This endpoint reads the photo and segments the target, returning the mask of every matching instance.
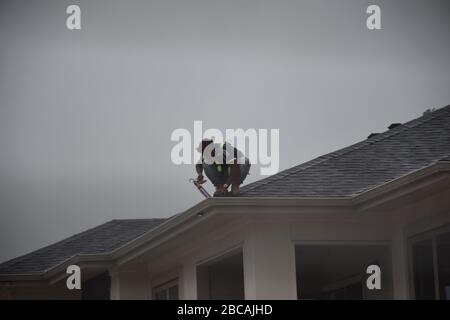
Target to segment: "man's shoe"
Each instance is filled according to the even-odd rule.
[[[217,185],[216,190],[213,195],[214,197],[218,197],[225,196],[227,192],[227,191],[224,186],[218,186]]]
[[[235,196],[239,195],[240,193],[240,189],[239,185],[232,185],[231,190],[232,195]]]

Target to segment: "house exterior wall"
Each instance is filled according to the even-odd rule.
[[[65,281],[63,281],[53,285],[40,285],[30,284],[28,285],[24,284],[19,286],[15,285],[4,285],[0,286],[0,300],[46,300],[50,299],[67,300],[77,300],[81,299],[81,291],[77,290],[68,290],[65,284]]]
[[[243,251],[244,291],[246,299],[297,299],[297,288],[295,258],[295,246],[303,244],[326,244],[330,245],[345,244],[362,245],[366,244],[387,246],[389,252],[388,259],[383,263],[389,267],[381,275],[387,277],[389,286],[383,288],[383,294],[366,293],[367,298],[413,299],[408,247],[408,238],[450,224],[450,190],[446,189],[435,192],[405,197],[396,201],[395,205],[388,208],[361,212],[347,212],[322,214],[315,212],[278,212],[272,209],[259,212],[243,210],[233,214],[220,210],[211,215],[201,216],[198,224],[181,232],[175,237],[150,248],[132,260],[109,270],[111,281],[111,299],[152,299],[152,289],[168,281],[177,280],[179,288],[179,298],[184,299],[197,299],[197,267],[237,249]],[[65,283],[62,281],[52,286],[0,286],[0,299],[81,299],[80,291],[70,291],[65,288]]]
[[[288,223],[283,222],[277,223],[252,223],[251,230],[244,244],[244,273],[245,295],[246,299],[286,299],[290,300],[297,299],[295,263],[295,250],[294,243],[290,236],[290,227]]]
[[[329,244],[382,245],[387,247],[389,254],[384,264],[389,267],[381,275],[387,278],[388,286],[383,288],[383,294],[366,293],[367,298],[407,299],[411,298],[410,266],[408,252],[408,237],[450,224],[450,190],[445,190],[441,192],[412,199],[408,198],[397,203],[395,207],[385,211],[330,217],[315,218],[312,214],[306,218],[293,214],[285,215],[274,212],[270,214],[248,214],[226,219],[220,223],[221,227],[212,226],[206,221],[203,229],[197,230],[206,241],[191,241],[179,246],[177,251],[168,253],[169,257],[161,256],[162,264],[148,263],[149,274],[157,273],[163,279],[163,269],[171,265],[181,266],[176,277],[179,281],[181,299],[197,299],[196,267],[205,261],[212,259],[238,247],[243,248],[245,299],[297,299],[295,260],[295,245],[305,243]],[[158,284],[158,277],[153,277],[152,284]],[[191,234],[197,232],[190,229]]]
[[[234,241],[223,239],[208,250],[199,250],[195,258],[187,259],[184,263],[184,282],[179,285],[186,285],[182,299],[196,299],[196,266],[209,257],[214,257],[214,251],[218,256],[226,251],[226,247],[231,243],[238,243],[243,247],[244,261],[244,275],[245,295],[246,299],[297,299],[295,259],[295,245],[302,243],[343,243],[364,244],[378,242],[384,245],[389,245],[389,236],[385,234],[378,234],[373,231],[373,225],[362,223],[338,224],[334,222],[304,222],[292,223],[292,221],[264,222],[248,223],[245,228],[232,237]],[[393,289],[389,287],[383,289],[390,298]],[[354,234],[351,230],[360,230],[366,227],[366,232]],[[391,272],[387,269],[386,277],[391,277]],[[230,246],[230,250],[237,246]],[[215,251],[214,247],[220,248]],[[390,266],[390,261],[386,264]]]
[[[110,270],[109,274],[111,278],[111,289],[110,300],[146,300],[151,299],[150,288],[149,275],[145,270],[137,270],[133,269],[127,270],[120,270],[114,269]]]

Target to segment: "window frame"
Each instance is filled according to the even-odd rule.
[[[426,240],[431,240],[432,246],[433,275],[435,296],[434,295],[434,300],[440,300],[439,270],[438,262],[437,247],[437,238],[441,235],[450,232],[450,224],[434,229],[409,237],[407,243],[408,247],[409,283],[410,291],[410,295],[415,301],[416,297],[416,293],[414,277],[414,267],[413,246],[417,243]]]
[[[180,299],[179,294],[179,278],[175,278],[157,285],[152,287],[152,299],[155,300],[162,300],[160,299],[156,299],[156,295],[160,292],[164,291],[166,294],[167,299],[163,299],[166,300],[170,300],[169,297],[169,289],[175,286],[177,287],[177,297],[176,301]]]

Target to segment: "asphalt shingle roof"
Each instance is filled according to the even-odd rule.
[[[348,197],[353,196],[422,168],[426,167],[439,160],[450,160],[450,106],[447,106],[385,132],[343,149],[325,155],[267,178],[248,185],[242,188],[241,197]],[[40,274],[62,263],[75,255],[84,254],[98,254],[107,253],[119,248],[161,224],[166,219],[137,219],[135,220],[114,220],[28,254],[0,264],[0,275],[25,274]]]
[[[75,255],[82,254],[96,254],[107,253],[117,249],[135,239],[141,235],[155,228],[166,220],[164,219],[137,219],[133,220],[113,220],[96,227],[88,230],[46,247],[25,255],[0,264],[0,275],[23,274],[37,274],[42,273],[56,266]]]
[[[248,197],[306,197],[317,198],[348,197],[353,196],[422,168],[426,167],[439,160],[450,159],[450,106],[447,106],[404,124],[343,149],[328,154],[281,172],[277,174],[250,184],[241,189],[241,196]]]

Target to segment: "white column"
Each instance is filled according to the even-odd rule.
[[[407,240],[402,229],[403,228],[397,228],[394,232],[392,243],[392,266],[394,297],[394,299],[399,300],[409,299],[408,265],[407,256],[408,258],[407,251],[408,249],[407,244]]]
[[[110,285],[110,299],[113,300],[120,300],[120,277],[119,272],[115,269],[111,269],[110,271],[109,269],[109,274],[111,282]]]
[[[184,300],[193,300],[197,299],[197,293],[196,266],[193,261],[186,261],[183,266],[183,273],[182,280],[183,280],[181,284],[182,288],[180,288],[181,293],[180,298]]]
[[[288,224],[257,224],[253,225],[244,243],[244,267],[245,299],[297,299],[295,263],[295,248],[290,236],[290,229]]]

